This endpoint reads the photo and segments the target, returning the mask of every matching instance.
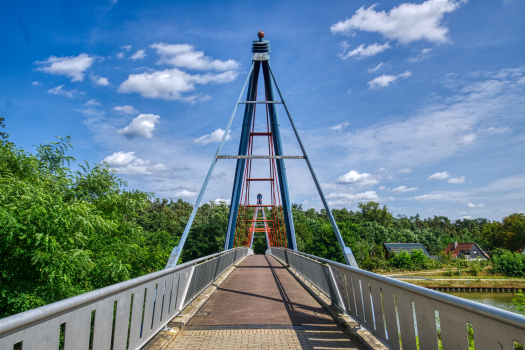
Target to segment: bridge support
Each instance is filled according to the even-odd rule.
[[[217,159],[237,159],[229,216],[224,249],[227,250],[237,246],[251,246],[253,234],[249,236],[249,230],[244,226],[239,226],[239,221],[247,221],[247,213],[250,213],[251,207],[260,207],[249,203],[249,194],[251,181],[272,181],[271,189],[273,193],[278,193],[277,197],[272,197],[272,205],[261,206],[264,215],[264,207],[273,207],[272,218],[275,227],[268,227],[267,234],[267,241],[270,246],[285,247],[293,250],[297,249],[285,163],[285,159],[305,159],[342,252],[348,265],[358,267],[356,260],[350,248],[346,246],[307,154],[271,68],[269,61],[270,46],[268,41],[263,41],[264,33],[259,32],[259,40],[253,42],[252,49],[253,55],[251,68],[232,115],[200,193],[198,197],[178,247],[175,247],[169,260],[167,267],[176,265],[195,216],[212,173]],[[303,155],[299,156],[285,156],[282,146],[279,121],[275,104],[283,105]],[[239,104],[245,104],[244,116],[238,154],[234,156],[219,156],[222,147],[230,128]],[[270,159],[270,178],[251,178],[251,159]],[[266,105],[267,117],[269,128],[267,133],[254,131],[254,119],[257,104]],[[253,147],[253,136],[268,136],[270,156],[252,155]],[[257,101],[257,90],[259,74],[261,70],[263,74],[265,97],[264,101]],[[244,93],[248,85],[246,101],[240,100]],[[274,232],[281,234],[278,240],[271,236]],[[274,87],[277,91],[280,101],[275,100]]]

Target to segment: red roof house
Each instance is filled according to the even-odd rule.
[[[454,242],[449,244],[445,249],[445,253],[449,254],[450,252],[452,258],[463,257],[466,259],[489,259],[489,255],[480,248],[475,242],[463,243]]]

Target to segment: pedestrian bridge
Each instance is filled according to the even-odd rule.
[[[215,348],[244,349],[361,349],[356,344],[298,281],[297,276],[320,291],[336,307],[353,317],[360,327],[369,331],[388,348],[429,350],[448,349],[469,350],[469,334],[476,350],[514,349],[525,343],[525,317],[505,311],[427,289],[321,258],[283,248],[269,248],[265,255],[256,255],[248,248],[237,248],[203,258],[12,316],[0,320],[0,349],[53,349],[112,350],[141,349],[174,318],[180,315],[198,296],[224,273],[230,271],[229,275],[174,340],[165,349],[211,349]]]

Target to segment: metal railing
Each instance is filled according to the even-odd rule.
[[[331,299],[333,303],[339,306],[391,349],[418,350],[469,350],[469,336],[473,341],[475,350],[513,350],[517,344],[525,345],[525,317],[517,314],[404,282],[307,254],[280,248],[269,248],[266,253],[272,255],[288,265],[313,284]]]
[[[0,349],[11,349],[21,344],[22,350],[57,350],[63,344],[65,350],[76,349],[111,350],[140,349],[183,309],[235,262],[250,253],[250,248],[236,248],[231,250],[200,258],[175,267],[153,273],[87,293],[28,311],[0,319]]]

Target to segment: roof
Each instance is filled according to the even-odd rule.
[[[445,249],[445,253],[451,253],[451,257],[454,258],[458,256],[462,251],[466,250],[470,251],[475,245],[484,257],[489,258],[488,254],[481,249],[475,242],[469,242],[465,243],[458,243],[457,247],[455,249],[454,247],[454,243],[449,243]]]
[[[414,250],[418,249],[422,250],[424,254],[430,257],[430,255],[423,245],[424,244],[418,243],[384,243],[385,248],[386,248],[389,253],[392,252],[398,253],[404,251],[408,253],[410,253]]]

